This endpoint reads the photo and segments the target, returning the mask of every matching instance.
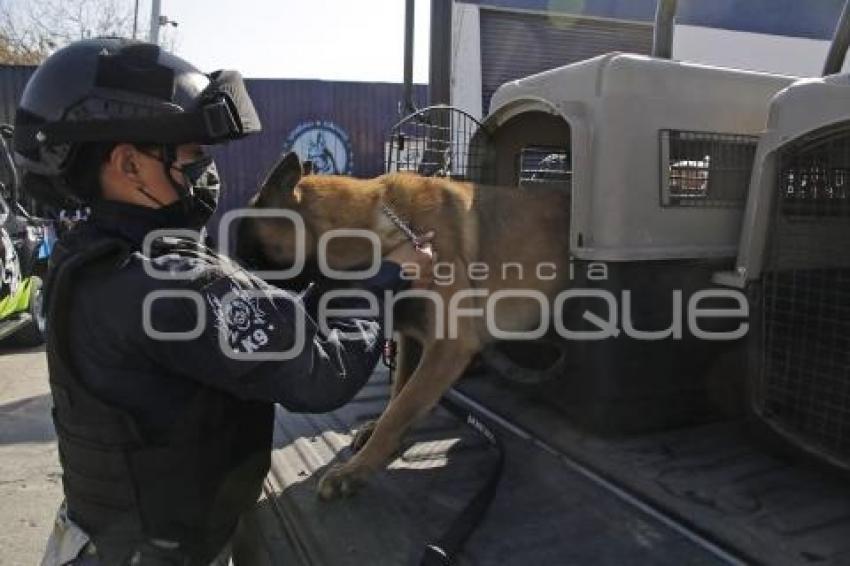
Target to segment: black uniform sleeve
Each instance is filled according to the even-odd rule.
[[[152,352],[166,368],[246,399],[276,402],[293,411],[306,412],[326,412],[347,403],[368,380],[382,351],[383,294],[386,290],[400,290],[405,284],[395,263],[384,262],[376,276],[359,284],[359,296],[353,296],[351,290],[335,298],[326,297],[326,308],[316,312],[322,297],[313,292],[306,304],[300,296],[275,288],[243,272],[215,278],[196,289],[193,296],[164,296],[150,306],[151,326],[163,334],[149,340]],[[175,333],[186,333],[183,338],[175,340]]]

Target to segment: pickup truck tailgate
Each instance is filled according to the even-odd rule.
[[[436,539],[485,480],[496,455],[486,442],[441,408],[416,427],[398,458],[355,497],[331,502],[319,501],[314,488],[324,468],[335,459],[348,457],[351,434],[362,423],[378,415],[388,400],[387,372],[380,369],[353,403],[329,415],[296,415],[278,409],[272,469],[268,477],[257,532],[269,563],[339,566],[355,565],[386,566],[418,564],[425,544]],[[468,542],[458,563],[470,565],[564,565],[577,564],[646,565],[721,564],[728,563],[679,531],[582,475],[556,455],[523,438],[502,434],[506,454],[504,474],[496,496],[483,522]]]

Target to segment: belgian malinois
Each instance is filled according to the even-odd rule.
[[[429,289],[434,297],[403,298],[393,305],[394,329],[399,339],[399,360],[389,404],[379,418],[358,430],[352,444],[355,454],[349,461],[331,467],[318,484],[320,497],[331,498],[352,493],[375,471],[387,464],[400,446],[404,434],[414,421],[426,414],[461,375],[475,354],[494,339],[493,332],[519,332],[537,328],[544,313],[533,296],[551,298],[569,285],[569,194],[564,189],[485,186],[405,173],[389,174],[369,180],[320,175],[303,176],[299,159],[293,152],[280,159],[250,204],[253,208],[286,209],[299,213],[306,227],[306,258],[315,258],[319,237],[333,229],[371,230],[379,239],[384,254],[404,242],[407,237],[387,214],[386,207],[420,233],[436,231],[433,246],[436,253],[435,280]],[[270,266],[291,266],[295,255],[295,226],[287,219],[253,218],[242,222],[239,238],[240,255],[262,257]],[[372,244],[360,238],[334,238],[327,247],[327,265],[338,270],[359,268],[373,260]],[[517,297],[515,291],[525,292],[528,297]]]

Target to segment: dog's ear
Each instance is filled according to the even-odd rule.
[[[295,187],[302,177],[303,173],[301,162],[298,156],[295,152],[289,152],[278,160],[262,184],[260,191],[260,199],[267,202],[271,199],[276,199],[291,194]]]

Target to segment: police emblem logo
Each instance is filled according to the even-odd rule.
[[[207,300],[211,308],[220,333],[226,337],[226,342],[233,352],[252,353],[268,345],[270,338],[270,332],[274,330],[274,326],[270,322],[266,314],[260,307],[258,298],[256,294],[234,286],[230,286],[230,291],[224,299],[213,293],[207,295]]]
[[[245,299],[236,299],[230,303],[226,310],[225,317],[229,327],[241,331],[247,330],[251,327],[253,318],[252,313],[252,308]]]

